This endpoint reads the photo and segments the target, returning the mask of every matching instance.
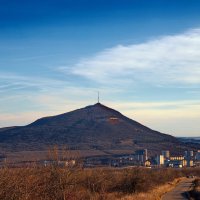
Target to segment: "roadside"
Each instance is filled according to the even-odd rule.
[[[191,189],[193,185],[194,178],[186,178],[182,180],[175,188],[168,192],[164,195],[163,196],[161,199],[164,200],[185,200],[189,199],[189,193],[188,193]]]
[[[189,192],[191,199],[198,200],[200,200],[200,178],[196,178],[193,183],[194,185],[193,184],[193,189]]]
[[[174,188],[181,182],[187,178],[179,178],[177,179],[176,179],[172,182],[170,182],[161,186],[157,187],[150,192],[146,193],[140,193],[133,195],[128,195],[120,199],[123,200],[136,200],[134,199],[141,200],[161,200],[162,196],[166,193],[170,191]]]

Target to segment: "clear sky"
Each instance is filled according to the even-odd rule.
[[[100,100],[103,104],[118,110],[129,117],[159,131],[177,136],[200,136],[200,6],[200,0],[27,0],[0,0],[0,127],[16,125],[25,125],[40,117],[62,113],[96,103],[97,99],[97,91],[100,91]]]

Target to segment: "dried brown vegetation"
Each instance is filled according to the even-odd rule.
[[[190,195],[193,199],[198,200],[200,200],[200,178],[196,178],[193,183],[194,185],[193,189],[190,191]]]
[[[138,193],[150,191],[159,186],[172,181],[176,178],[185,175],[190,174],[191,170],[158,169],[144,169],[140,168],[128,169],[82,169],[77,167],[69,169],[56,166],[47,166],[49,167],[9,168],[4,168],[0,169],[0,199],[3,200],[88,200],[121,199],[127,195],[134,195]],[[192,174],[199,174],[200,169],[193,169]]]

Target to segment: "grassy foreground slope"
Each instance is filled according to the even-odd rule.
[[[54,166],[48,166],[50,167],[14,168],[4,168],[0,169],[0,199],[5,200],[84,200],[108,200],[121,199],[127,196],[131,197],[131,196],[139,193],[152,191],[156,187],[161,186],[178,178],[190,174],[196,175],[200,174],[200,168],[180,170],[170,169],[155,169],[157,170],[139,168],[129,169],[86,169],[84,170],[80,168],[66,169]]]

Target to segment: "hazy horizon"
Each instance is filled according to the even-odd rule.
[[[185,0],[154,0],[150,1],[142,0],[121,0],[117,1],[111,0],[71,0],[25,1],[10,0],[1,2],[0,13],[0,127],[23,125],[28,124],[39,118],[71,111],[97,102],[97,91],[100,91],[100,103],[119,111],[128,117],[158,131],[176,136],[200,137],[200,92],[200,2],[193,0],[189,1]]]

